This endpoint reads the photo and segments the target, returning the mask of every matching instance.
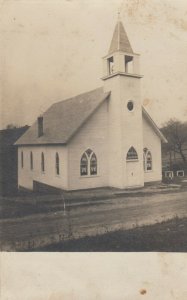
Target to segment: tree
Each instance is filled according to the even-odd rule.
[[[177,120],[172,119],[168,121],[161,130],[163,134],[164,134],[168,141],[168,144],[166,144],[165,149],[165,151],[171,153],[171,152],[175,153],[173,154],[178,153],[182,159],[182,160],[185,164],[187,161],[187,122],[183,123]],[[185,152],[186,150],[186,154]]]
[[[11,123],[7,125],[6,128],[7,129],[16,129],[17,127],[17,126]]]

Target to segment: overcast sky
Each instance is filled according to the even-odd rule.
[[[0,38],[1,64],[0,68],[1,82],[2,109],[1,128],[5,127],[8,123],[13,123],[19,126],[27,124],[29,125],[53,103],[83,92],[102,86],[102,57],[107,54],[116,22],[118,8],[121,7],[121,19],[126,30],[134,52],[141,54],[141,73],[145,76],[142,80],[142,101],[153,118],[159,126],[171,118],[177,118],[183,121],[187,121],[187,1],[183,0],[67,0],[0,0]]]

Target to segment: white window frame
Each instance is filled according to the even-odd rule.
[[[174,175],[174,172],[172,171],[165,171],[164,174],[165,177],[168,178],[173,179]]]
[[[180,170],[176,171],[177,178],[178,177],[184,177],[185,173],[184,175],[184,170]],[[181,173],[182,173],[182,176],[178,174]]]
[[[91,177],[98,176],[98,161],[97,156],[93,150],[89,149],[87,149],[82,155],[80,161],[80,174],[81,178],[87,177]],[[81,169],[81,165],[82,157],[85,155],[87,159],[87,174],[83,175],[85,174],[82,174]],[[96,158],[96,174],[91,174],[91,161],[93,154]],[[88,152],[89,150],[90,154],[88,155],[87,151]]]

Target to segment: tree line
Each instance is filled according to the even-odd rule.
[[[172,119],[170,119],[167,123],[166,122],[162,128],[161,127],[161,132],[163,133],[166,138],[168,142],[167,144],[163,144],[162,150],[164,155],[165,154],[170,154],[172,153],[180,158],[184,165],[186,166],[187,162],[187,122],[182,122],[178,120]]]

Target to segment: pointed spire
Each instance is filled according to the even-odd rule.
[[[120,20],[120,14],[118,11],[118,21],[115,28],[113,36],[110,47],[108,55],[109,54],[110,54],[117,51],[121,51],[131,53],[133,53],[133,51],[128,38],[125,30],[121,21]]]

